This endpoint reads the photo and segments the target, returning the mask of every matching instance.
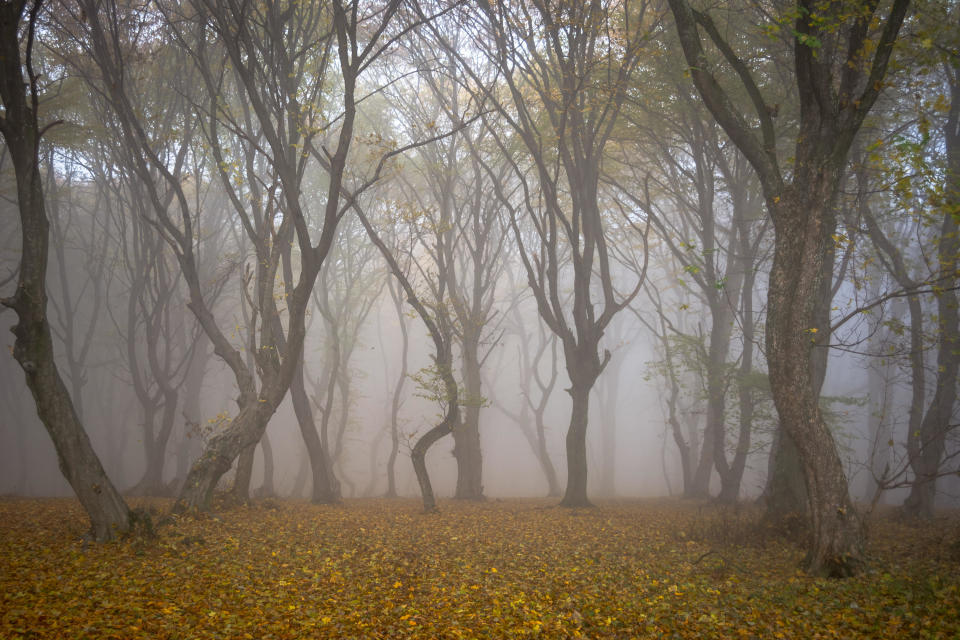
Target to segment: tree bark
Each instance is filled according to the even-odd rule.
[[[479,430],[479,426],[482,403],[482,387],[479,356],[479,333],[467,326],[462,341],[462,366],[465,396],[463,403],[463,420],[453,432],[454,442],[454,455],[457,461],[458,474],[455,497],[459,499],[480,500],[484,498],[482,480],[482,454]]]
[[[309,459],[312,483],[311,502],[318,504],[331,504],[339,502],[341,498],[339,483],[333,472],[331,461],[318,433],[305,389],[302,361],[298,366],[290,388],[290,395],[296,417]]]
[[[589,399],[591,390],[610,357],[609,351],[605,353],[603,362],[598,356],[596,344],[575,345],[573,340],[564,340],[567,370],[571,381],[571,386],[568,390],[572,398],[571,416],[566,438],[567,466],[568,472],[566,489],[560,504],[566,507],[587,507],[592,506],[587,494],[588,468],[586,437],[589,413]]]
[[[91,535],[95,540],[106,541],[130,529],[130,510],[106,474],[79,419],[55,363],[51,331],[46,315],[47,304],[46,277],[49,249],[49,223],[45,209],[38,150],[42,132],[38,126],[36,76],[28,64],[40,2],[33,3],[28,16],[26,50],[28,54],[26,66],[22,61],[20,29],[26,2],[17,1],[0,4],[0,97],[5,111],[0,116],[0,128],[14,167],[21,227],[21,257],[17,289],[13,296],[0,302],[16,312],[18,320],[12,331],[15,336],[13,355],[24,371],[27,384],[34,398],[39,416],[53,441],[61,471],[70,484],[91,520]]]
[[[275,473],[275,464],[272,446],[268,433],[265,432],[260,442],[264,466],[264,475],[263,482],[260,488],[255,492],[255,496],[259,498],[272,497],[276,495],[274,479]]]
[[[250,501],[250,488],[255,457],[256,443],[243,448],[237,460],[234,482],[231,492],[231,496],[233,504],[248,504]]]
[[[836,225],[833,205],[841,169],[825,167],[797,182],[798,186],[785,191],[779,202],[771,203],[774,210],[775,248],[768,290],[767,351],[772,393],[782,427],[795,444],[806,479],[807,504],[811,525],[811,537],[805,563],[815,571],[831,575],[849,575],[859,570],[863,557],[861,526],[848,492],[847,483],[835,441],[825,422],[819,406],[819,394],[822,381],[812,362],[815,347],[818,335],[829,335],[829,324],[824,324],[824,307],[829,308],[829,298],[824,300],[824,260],[831,254],[832,238]]]

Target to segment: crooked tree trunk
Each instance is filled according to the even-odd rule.
[[[238,414],[225,428],[210,439],[203,453],[191,467],[179,496],[173,508],[173,513],[181,513],[193,510],[204,511],[210,509],[213,493],[219,480],[231,467],[233,462],[245,449],[256,445],[266,428],[268,421],[276,409],[272,402],[256,402],[252,406],[248,405],[241,408]]]
[[[426,455],[432,445],[452,431],[453,422],[449,411],[441,423],[432,428],[419,439],[415,445],[411,454],[411,458],[416,477],[420,488],[424,511],[433,512],[437,510],[436,500],[426,465]]]
[[[21,227],[21,255],[17,289],[13,296],[0,301],[5,306],[14,309],[18,319],[12,330],[15,337],[13,355],[25,373],[26,382],[34,398],[39,416],[54,444],[60,469],[70,484],[91,520],[91,535],[95,540],[104,541],[130,529],[130,511],[104,470],[77,415],[66,387],[56,367],[51,331],[46,315],[47,303],[46,282],[49,248],[49,225],[44,202],[38,152],[40,137],[37,115],[32,109],[27,91],[35,92],[34,77],[25,82],[21,54],[20,25],[25,2],[7,2],[0,6],[0,96],[5,111],[0,116],[0,128],[14,167]],[[33,25],[40,8],[36,3],[29,14],[29,39],[34,34]]]
[[[829,334],[829,297],[823,295],[832,283],[823,281],[830,270],[825,269],[825,261],[832,257],[832,238],[836,225],[833,205],[841,168],[835,167],[804,168],[806,175],[794,181],[805,188],[791,187],[785,190],[780,200],[769,203],[773,216],[776,239],[768,292],[767,351],[772,393],[782,427],[796,446],[804,473],[811,530],[806,565],[812,572],[838,576],[854,574],[863,562],[862,533],[859,519],[850,498],[846,479],[833,437],[820,410],[819,397],[822,375],[812,351],[819,349],[825,362],[825,347],[816,347],[818,336]]]

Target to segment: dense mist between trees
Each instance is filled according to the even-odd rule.
[[[430,512],[439,500],[549,497],[567,508],[645,496],[756,503],[771,517],[800,517],[808,525],[804,566],[817,575],[850,576],[866,566],[862,521],[881,505],[897,505],[910,520],[926,521],[960,501],[957,427],[960,168],[958,13],[953,3],[806,3],[709,8],[690,2],[247,2],[228,0],[137,2],[4,2],[0,174],[0,330],[8,347],[0,359],[0,495],[79,497],[100,541],[133,526],[124,496],[173,498],[173,513],[206,512],[220,495],[233,504],[280,497],[325,504],[366,497],[417,497]]]

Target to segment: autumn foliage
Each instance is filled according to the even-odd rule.
[[[335,507],[271,500],[206,516],[175,518],[159,525],[155,539],[143,535],[108,545],[84,545],[81,537],[88,523],[75,500],[4,499],[0,501],[0,638],[473,638],[542,637],[633,638],[796,638],[905,637],[948,638],[960,636],[960,517],[943,515],[931,527],[911,528],[888,516],[870,522],[870,569],[859,578],[837,581],[812,578],[796,570],[803,551],[791,531],[759,526],[751,509],[727,510],[695,503],[660,500],[605,503],[595,509],[567,510],[542,501],[443,502],[439,513],[424,515],[417,501],[356,500]],[[161,514],[167,504],[149,504]]]

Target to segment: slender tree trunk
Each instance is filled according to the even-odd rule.
[[[416,477],[420,488],[424,511],[433,512],[437,510],[436,500],[426,465],[426,454],[431,446],[446,435],[452,431],[449,419],[444,419],[444,421],[432,428],[417,441],[411,454],[411,458]]]
[[[307,482],[310,476],[310,466],[309,457],[306,452],[301,452],[299,468],[298,469],[291,492],[291,496],[298,499],[305,497],[305,490]]]
[[[154,415],[153,411],[148,412],[145,419],[144,440],[146,460],[146,468],[142,478],[130,492],[137,495],[165,496],[168,492],[163,482],[163,476],[168,442],[173,429],[176,414],[177,400],[177,393],[165,397],[159,428],[154,434],[153,427]]]
[[[740,308],[742,339],[741,361],[738,373],[739,426],[734,458],[721,474],[721,489],[719,497],[720,502],[734,503],[738,499],[750,446],[755,403],[750,378],[753,368],[753,359],[755,332],[755,325],[753,307],[753,293],[756,272],[753,267],[753,257],[749,234],[750,224],[740,216],[738,237],[741,256],[739,261],[743,271],[741,287]]]
[[[910,432],[908,440],[910,444],[910,463],[915,475],[910,494],[904,504],[904,510],[910,516],[921,518],[932,518],[937,480],[948,434],[951,430],[957,397],[957,381],[960,368],[960,300],[954,288],[959,280],[960,242],[958,235],[958,213],[960,209],[960,65],[960,58],[955,51],[944,65],[950,75],[951,105],[944,129],[947,159],[947,168],[943,204],[944,214],[938,245],[939,271],[940,280],[937,284],[937,301],[938,343],[936,387],[933,398],[918,432]]]
[[[234,484],[231,492],[233,501],[238,504],[246,504],[250,502],[250,488],[255,457],[256,443],[244,447],[241,452],[237,460]]]
[[[709,488],[710,480],[714,466],[714,448],[716,441],[715,436],[705,427],[701,443],[699,456],[693,473],[690,485],[690,490],[685,492],[685,497],[698,498],[704,498],[709,497]]]
[[[274,480],[275,472],[274,457],[273,455],[272,444],[267,432],[264,432],[260,442],[263,457],[264,467],[264,477],[262,485],[255,493],[256,497],[272,497],[276,495]]]
[[[454,455],[457,461],[458,474],[455,497],[459,499],[483,500],[482,471],[482,453],[480,440],[479,427],[482,399],[482,387],[479,357],[479,336],[468,332],[463,341],[463,363],[464,389],[466,394],[463,411],[463,422],[453,431],[454,443]]]
[[[339,483],[334,475],[327,448],[323,444],[316,428],[305,387],[302,361],[298,366],[290,387],[290,395],[299,428],[303,438],[309,461],[312,481],[311,501],[317,504],[328,504],[340,502],[341,497]]]
[[[550,457],[546,440],[546,431],[544,418],[545,406],[545,402],[535,410],[535,422],[537,441],[537,455],[540,465],[548,484],[548,497],[561,497],[560,486],[555,468]]]
[[[724,502],[735,502],[739,489],[739,483],[730,469],[726,456],[726,419],[727,359],[732,331],[732,318],[725,301],[721,301],[716,295],[714,300],[711,306],[711,331],[709,339],[707,366],[707,407],[705,439],[713,439],[712,452],[713,463],[721,479],[721,490],[719,499]]]
[[[397,316],[401,334],[401,368],[392,395],[390,413],[390,425],[391,447],[387,462],[387,488],[385,496],[391,498],[397,497],[396,476],[395,466],[399,450],[399,413],[403,398],[403,392],[408,374],[409,334],[406,316],[403,311],[403,300],[401,292],[394,285],[392,280],[388,279],[387,283]]]
[[[914,473],[914,481],[909,495],[903,505],[905,513],[911,517],[928,519],[933,517],[937,480],[948,434],[951,430],[957,396],[957,383],[960,366],[960,318],[957,293],[953,288],[957,281],[956,266],[960,244],[957,237],[958,229],[954,212],[960,208],[955,205],[944,217],[940,235],[939,260],[942,281],[938,283],[937,304],[938,342],[936,385],[935,392],[918,431],[909,434],[909,439],[913,441],[910,463]],[[960,166],[954,174],[960,181]],[[954,152],[960,157],[960,148]]]

